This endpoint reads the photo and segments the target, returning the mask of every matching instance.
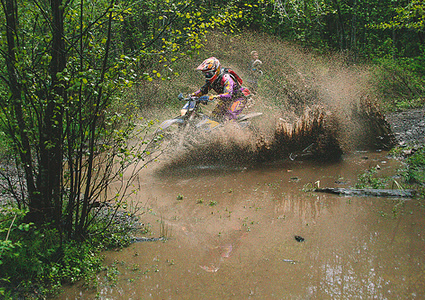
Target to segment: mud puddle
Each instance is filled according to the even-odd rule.
[[[352,187],[357,181],[357,175],[378,165],[380,174],[392,174],[398,163],[386,157],[386,152],[358,153],[343,156],[341,163],[320,164],[296,160],[270,164],[255,168],[194,167],[169,170],[145,176],[145,183],[136,200],[146,208],[141,220],[151,226],[153,238],[165,233],[168,238],[166,242],[140,242],[120,251],[105,253],[105,263],[112,268],[106,273],[99,275],[100,284],[97,289],[88,289],[78,284],[66,289],[59,299],[182,299],[422,299],[425,295],[425,219],[424,208],[415,200],[363,197],[343,197],[335,195],[306,192],[306,187],[317,184],[321,187]]]

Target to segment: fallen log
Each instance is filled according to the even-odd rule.
[[[339,188],[316,188],[312,191],[319,192],[336,194],[348,196],[363,196],[386,197],[390,197],[409,198],[413,198],[416,192],[415,190],[405,189],[406,190],[388,189],[361,189]]]
[[[150,238],[146,237],[133,237],[131,240],[131,242],[147,242],[164,241],[165,239],[165,237],[154,237]]]

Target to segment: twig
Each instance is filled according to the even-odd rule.
[[[11,231],[11,229],[13,225],[16,218],[16,215],[15,215],[9,228],[7,233],[5,241],[7,241],[9,237],[9,235]]]

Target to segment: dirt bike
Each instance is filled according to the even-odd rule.
[[[187,103],[182,107],[180,116],[170,119],[163,121],[160,125],[156,132],[158,133],[163,132],[172,125],[177,124],[180,130],[185,128],[189,126],[195,129],[200,129],[206,131],[210,131],[217,128],[223,126],[224,122],[215,118],[205,115],[202,111],[200,104],[202,103],[206,104],[206,101],[201,100],[200,101],[201,97],[190,96],[186,98],[181,94],[179,94],[178,99]],[[250,124],[249,120],[255,117],[262,115],[262,113],[254,112],[244,115],[240,115],[235,121],[237,125],[242,128],[246,127]]]
[[[186,102],[182,108],[179,116],[163,121],[155,132],[156,136],[160,135],[166,137],[180,133],[180,146],[183,140],[197,133],[206,133],[217,129],[223,127],[226,122],[207,115],[202,112],[201,104],[207,104],[208,101],[202,100],[206,98],[201,97],[189,96],[185,98],[183,94],[178,94],[178,100]],[[233,123],[240,128],[246,128],[250,126],[250,120],[255,117],[261,116],[263,114],[258,112],[253,112],[251,113],[239,115],[237,119]]]

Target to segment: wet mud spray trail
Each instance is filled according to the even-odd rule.
[[[354,187],[362,173],[373,168],[382,176],[394,174],[401,162],[388,157],[386,152],[394,143],[394,137],[387,123],[367,94],[369,86],[360,86],[363,75],[357,70],[337,70],[335,61],[331,60],[331,68],[307,66],[311,59],[285,53],[291,63],[281,64],[279,55],[272,59],[272,43],[264,45],[264,51],[269,51],[270,68],[278,65],[281,76],[274,79],[282,89],[262,96],[258,94],[253,110],[264,112],[259,128],[252,136],[236,133],[204,141],[188,151],[179,152],[171,149],[172,156],[161,157],[159,162],[153,163],[140,173],[140,192],[131,200],[144,208],[139,220],[150,229],[150,240],[131,244],[127,249],[105,253],[108,271],[99,275],[100,283],[96,289],[89,289],[79,284],[66,289],[58,299],[214,299],[425,299],[425,208],[415,199],[375,197],[350,197],[311,192],[307,187]],[[285,98],[286,103],[273,109],[271,101]],[[357,149],[383,149],[362,152]],[[269,79],[265,78],[262,85],[267,87]],[[156,240],[163,235],[166,240]]]

